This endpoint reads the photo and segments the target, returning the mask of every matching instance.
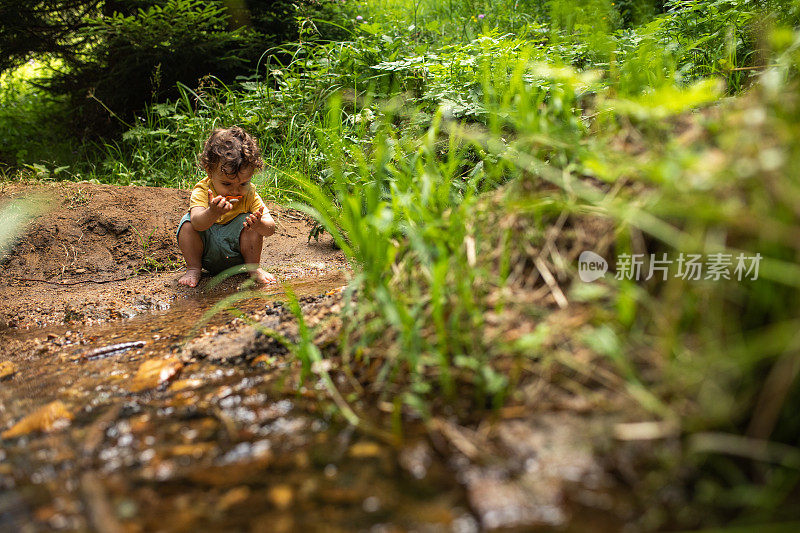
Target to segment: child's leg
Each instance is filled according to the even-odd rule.
[[[260,265],[260,261],[263,243],[263,238],[255,229],[243,228],[240,234],[240,251],[246,265]],[[250,272],[251,278],[258,283],[266,284],[267,283],[275,283],[277,280],[273,275],[263,270],[260,267]]]
[[[199,282],[201,275],[202,267],[201,263],[203,250],[203,242],[200,233],[196,231],[190,222],[187,222],[182,224],[178,234],[178,241],[179,247],[184,257],[187,267],[187,272],[177,281],[181,284],[191,287],[195,287]]]

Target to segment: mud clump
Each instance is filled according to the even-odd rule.
[[[110,234],[118,237],[123,234],[129,231],[130,225],[124,221],[114,218],[110,218],[99,214],[93,213],[88,216],[79,223],[89,231],[99,236],[104,236]]]
[[[298,334],[299,330],[295,315],[280,301],[267,305],[262,312],[263,317],[256,327],[250,327],[236,331],[229,331],[225,328],[214,331],[209,331],[185,345],[183,359],[206,359],[217,362],[235,363],[248,362],[261,355],[284,355],[288,353],[285,343],[296,343],[299,339]],[[336,293],[315,297],[304,297],[299,300],[301,311],[308,326],[320,330],[313,342],[320,347],[330,346],[341,330],[341,322],[338,317],[341,309],[341,293]]]

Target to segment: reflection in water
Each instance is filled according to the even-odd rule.
[[[43,527],[71,530],[134,531],[185,531],[201,529],[257,531],[288,531],[299,529],[354,530],[384,525],[383,529],[476,529],[459,487],[435,460],[424,439],[409,438],[410,445],[399,450],[374,441],[347,427],[331,421],[326,404],[293,389],[294,362],[280,355],[234,365],[186,358],[181,347],[208,309],[231,293],[231,287],[222,286],[212,292],[174,303],[169,310],[134,317],[127,321],[89,329],[64,328],[22,333],[9,341],[18,351],[10,357],[17,372],[0,386],[0,421],[5,429],[40,409],[52,413],[48,422],[35,417],[5,440],[0,455],[0,530],[37,530]],[[341,274],[291,284],[298,296],[319,295],[344,284]],[[235,305],[254,317],[283,296],[281,289]],[[233,317],[225,311],[210,318],[205,331],[227,328]],[[61,412],[50,408],[57,401]]]

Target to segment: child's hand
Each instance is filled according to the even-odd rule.
[[[209,208],[217,214],[220,215],[225,213],[233,209],[233,203],[229,201],[223,196],[216,196],[215,198],[210,190],[208,191],[209,201]]]
[[[262,219],[264,209],[260,206],[257,210],[249,214],[246,218],[244,222],[244,227],[246,228],[253,229],[262,234],[263,234],[266,229],[266,225],[264,223]]]

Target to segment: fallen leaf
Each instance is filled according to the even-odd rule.
[[[196,458],[199,458],[215,448],[215,444],[211,442],[200,442],[202,443],[190,444],[181,444],[174,446],[169,449],[169,454],[173,456],[192,456]]]
[[[8,361],[0,362],[0,380],[5,379],[13,375],[17,371],[15,366],[12,362]]]
[[[362,441],[364,442],[357,442],[351,446],[348,452],[348,456],[355,458],[370,458],[379,457],[381,454],[381,450],[380,446],[373,442]]]
[[[277,358],[273,356],[265,354],[261,354],[253,359],[250,363],[251,366],[256,366],[260,364],[264,364],[266,366],[270,366],[274,364]]]
[[[231,489],[220,498],[217,504],[217,508],[221,511],[225,511],[234,506],[244,502],[250,497],[250,489],[245,486],[241,487],[238,487]]]
[[[271,487],[268,492],[268,499],[275,507],[281,510],[285,510],[292,505],[294,498],[294,493],[291,486],[284,484],[280,484]]]
[[[177,376],[184,365],[176,358],[170,359],[155,359],[146,361],[142,363],[133,379],[130,389],[133,392],[140,392],[157,387],[162,384]]]
[[[192,379],[186,379],[174,381],[170,386],[170,391],[178,391],[189,390],[197,388],[201,386],[205,383],[203,380],[194,378]]]
[[[197,468],[189,472],[187,476],[192,482],[204,485],[215,486],[221,487],[263,480],[265,469],[272,463],[272,454],[269,452],[254,460],[242,463],[237,463],[221,465],[213,465],[206,467]]]
[[[73,419],[73,415],[69,411],[64,403],[60,401],[54,401],[44,406],[25,417],[0,435],[4,439],[12,438],[28,434],[37,431],[49,431],[59,429],[66,426]]]

